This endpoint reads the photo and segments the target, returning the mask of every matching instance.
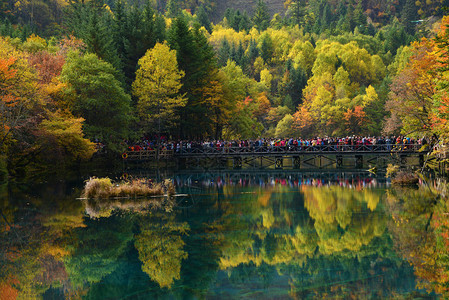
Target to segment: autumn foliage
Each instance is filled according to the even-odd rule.
[[[439,137],[445,140],[448,136],[448,132],[447,121],[449,116],[448,112],[447,82],[449,78],[447,77],[448,57],[447,53],[448,49],[447,40],[448,36],[449,17],[444,17],[434,39],[428,39],[424,38],[419,41],[411,44],[412,54],[407,65],[403,68],[393,80],[389,99],[385,106],[391,115],[387,120],[384,130],[388,133],[398,132],[399,130],[403,134],[420,136],[423,135]]]
[[[46,48],[46,41],[36,36],[32,36],[26,42],[30,52],[28,53],[15,48],[8,39],[0,38],[0,156],[11,155],[10,164],[16,171],[28,164],[58,159],[63,161],[78,160],[84,160],[90,158],[95,151],[94,144],[85,138],[82,129],[82,119],[75,119],[69,111],[65,112],[62,117],[61,110],[67,110],[62,93],[66,85],[62,84],[58,79],[65,61],[63,53],[50,53]],[[34,160],[27,159],[34,156]],[[11,154],[10,149],[15,149]],[[54,151],[59,152],[56,156]],[[42,160],[36,158],[41,156]]]

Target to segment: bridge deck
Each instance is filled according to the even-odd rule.
[[[298,146],[272,147],[268,146],[254,147],[198,147],[190,149],[166,150],[161,150],[159,154],[159,159],[184,158],[219,158],[272,156],[270,157],[289,156],[329,155],[347,156],[370,155],[382,155],[382,156],[394,154],[406,155],[419,154],[424,154],[428,152],[423,151],[423,145],[416,144],[396,145],[383,145],[331,145],[309,146]],[[157,160],[157,150],[142,150],[140,151],[130,151],[123,154],[123,159],[134,160]]]

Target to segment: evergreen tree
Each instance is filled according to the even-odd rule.
[[[223,19],[226,19],[229,26],[231,25],[229,24],[232,24],[234,18],[235,12],[236,11],[232,8],[227,8],[224,15]]]
[[[416,21],[418,18],[417,7],[416,9],[415,1],[411,0],[406,0],[406,2],[402,10],[401,14],[402,19],[402,23],[406,32],[411,35],[415,34],[416,25]]]
[[[224,66],[226,65],[230,55],[230,47],[229,43],[225,37],[222,42],[218,52],[218,65],[220,66]]]
[[[270,17],[266,3],[262,0],[258,0],[258,3],[255,10],[253,18],[253,22],[255,27],[260,31],[264,31],[268,28],[270,20]]]
[[[236,53],[236,62],[242,69],[243,70],[246,68],[247,64],[245,53],[245,49],[243,47],[242,43],[240,42],[237,48]]]
[[[249,17],[246,11],[244,11],[240,19],[238,26],[238,30],[241,31],[246,30],[244,31],[249,31],[251,28],[251,22]]]
[[[235,62],[237,62],[237,54],[236,47],[233,45],[232,44],[230,55],[230,59],[234,61]]]
[[[331,28],[332,19],[332,15],[329,4],[327,3],[326,3],[323,9],[322,15],[321,30],[322,31],[327,30],[325,29]]]
[[[164,17],[159,13],[157,13],[155,19],[154,35],[156,42],[160,42],[161,43],[166,40],[166,25]]]
[[[166,16],[169,18],[174,18],[178,17],[181,13],[181,10],[179,4],[179,0],[168,0],[166,7]]]
[[[365,33],[366,26],[367,24],[366,17],[363,12],[362,1],[360,0],[359,1],[354,11],[354,20],[355,26],[359,28],[359,30],[361,33]]]
[[[232,20],[230,22],[230,27],[234,29],[235,31],[239,31],[239,24],[241,20],[242,16],[239,10],[237,10],[234,15]]]
[[[257,44],[252,38],[249,43],[248,49],[247,52],[247,63],[252,67],[256,59],[259,55],[259,50],[257,46]],[[247,73],[252,74],[252,70]]]
[[[211,23],[207,14],[205,10],[203,5],[201,5],[198,9],[196,13],[199,24],[204,27],[210,33],[212,32],[212,28]]]
[[[207,127],[207,121],[204,117],[207,110],[207,105],[201,102],[202,96],[201,94],[203,89],[210,81],[214,76],[214,70],[216,70],[215,59],[215,53],[205,37],[198,28],[190,30],[184,17],[179,17],[174,20],[169,32],[169,43],[171,48],[177,50],[177,59],[180,70],[185,71],[185,76],[182,81],[181,94],[186,94],[187,100],[187,105],[181,110],[180,137],[200,137]]]
[[[345,5],[345,1],[339,1],[336,12],[336,16],[343,17],[346,15],[347,10],[347,6]]]
[[[371,36],[375,36],[376,32],[376,29],[373,24],[369,23],[367,27],[366,33],[364,33]]]
[[[403,26],[397,22],[394,22],[388,29],[388,30],[385,35],[384,50],[385,52],[389,52],[393,55],[396,55],[396,52],[398,48],[409,43],[412,39],[412,37],[406,33],[404,26]]]
[[[299,0],[295,0],[297,1],[292,1],[288,7],[287,14],[288,15],[290,19],[292,24],[297,25],[301,25],[303,24],[303,20],[305,13],[305,9],[304,4],[306,3]]]
[[[106,14],[102,10],[97,13],[94,11],[90,14],[87,25],[83,30],[81,36],[86,44],[88,52],[94,53],[101,59],[112,64],[116,70],[121,68],[120,60],[115,49],[114,36],[110,29],[114,27],[113,26],[112,19]]]
[[[278,95],[281,97],[285,95],[289,95],[289,98],[283,98],[283,105],[287,105],[291,108],[296,108],[302,101],[302,92],[305,87],[307,83],[307,76],[305,72],[301,68],[295,69],[291,60],[287,60],[284,71],[284,74],[278,86]],[[292,101],[288,105],[285,101]]]
[[[322,28],[321,18],[317,18],[316,17],[315,22],[313,26],[313,32],[317,34],[320,34],[323,27]]]
[[[274,51],[273,41],[269,35],[265,33],[260,38],[259,47],[260,51],[260,55],[264,61],[265,63],[269,64],[273,55]]]
[[[148,6],[143,12],[139,9],[134,7],[129,10],[127,20],[125,37],[126,41],[126,55],[124,63],[125,65],[124,71],[127,79],[127,84],[130,85],[134,81],[138,60],[145,55],[146,51],[154,46],[156,42],[154,38],[154,27],[153,10]]]
[[[117,1],[115,7],[115,34],[114,38],[118,55],[121,61],[121,70],[125,77],[125,82],[129,90],[131,84],[134,80],[138,61],[146,52],[146,51],[154,46],[156,42],[154,11],[148,3],[143,10],[133,7],[124,9],[121,1]]]
[[[347,7],[346,14],[344,22],[343,29],[346,31],[353,31],[355,27],[354,16],[354,4],[353,0],[349,0],[348,6]]]
[[[116,36],[114,33],[116,26],[109,12],[107,12],[101,0],[96,0],[87,3],[76,1],[71,2],[68,11],[66,18],[66,22],[69,32],[82,39],[86,45],[89,52],[94,53],[101,59],[106,61],[112,64],[116,70],[121,70],[121,64],[114,39]],[[117,73],[118,78],[122,76]]]

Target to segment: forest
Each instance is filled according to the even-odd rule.
[[[106,0],[46,0],[30,1],[0,0],[0,176],[19,176],[31,168],[43,168],[56,164],[70,168],[99,154],[117,158],[126,147],[126,141],[159,136],[174,140],[239,139],[361,135],[368,136],[392,135],[425,136],[444,142],[449,135],[448,122],[449,18],[445,17],[447,0],[414,1],[410,0],[286,1],[254,1],[253,7],[243,1],[181,0]],[[227,9],[223,10],[223,3],[228,3]]]

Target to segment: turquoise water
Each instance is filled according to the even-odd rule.
[[[392,189],[384,179],[371,177],[365,173],[241,173],[171,174],[180,196],[156,208],[152,199],[99,201],[79,200],[83,182],[60,182],[29,186],[3,186],[1,191],[0,272],[0,299],[241,299],[278,299],[353,298],[360,299],[438,297],[447,282],[439,282],[445,273],[446,245],[442,243],[439,223],[445,206],[435,200],[435,191],[425,186],[413,189]],[[433,249],[433,267],[427,267],[428,249]]]

